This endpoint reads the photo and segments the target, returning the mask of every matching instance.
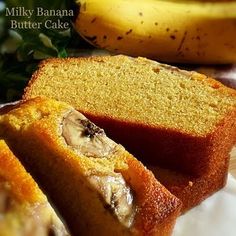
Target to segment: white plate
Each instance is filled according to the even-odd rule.
[[[224,188],[213,195],[204,201],[198,206],[189,211],[185,214],[177,219],[177,222],[174,231],[173,236],[236,236],[236,181],[229,173],[227,184]]]

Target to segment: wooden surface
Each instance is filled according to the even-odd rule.
[[[229,171],[236,179],[236,145],[231,152],[231,157],[230,162]]]

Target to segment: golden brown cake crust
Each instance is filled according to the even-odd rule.
[[[18,161],[5,142],[6,141],[0,140],[0,177],[2,178],[9,183],[14,191],[12,191],[12,194],[15,194],[16,198],[21,201],[26,202],[32,203],[46,201],[46,198],[39,189],[38,186],[32,178],[26,171],[19,161]]]
[[[7,236],[28,235],[41,236],[52,235],[69,236],[68,231],[60,220],[47,200],[46,196],[42,193],[37,184],[23,166],[10,149],[4,140],[0,139],[0,199],[1,197],[0,206],[0,211],[1,215],[0,222],[0,236]]]
[[[219,190],[224,187],[227,179],[227,172],[228,166],[226,163],[224,168],[222,167],[217,170],[211,172],[213,173],[206,174],[196,178],[196,177],[179,173],[179,172],[168,170],[170,169],[164,169],[157,166],[149,166],[150,170],[152,170],[157,179],[171,192],[180,199],[183,203],[182,212],[185,212],[200,203],[205,199],[214,193],[214,192]]]
[[[151,172],[146,169],[144,169],[142,164],[135,159],[127,156],[127,161],[129,168],[125,171],[121,172],[125,175],[124,176],[128,175],[132,181],[131,184],[136,192],[141,193],[138,197],[137,202],[139,206],[139,217],[137,217],[135,224],[138,226],[136,226],[142,233],[142,235],[167,235],[171,234],[173,227],[173,221],[179,213],[174,209],[180,209],[180,203],[178,199],[174,197],[170,198],[170,197],[164,186],[160,185],[156,180],[154,176]],[[127,172],[131,172],[134,176],[133,179]],[[155,227],[155,225],[159,225],[159,228]]]
[[[37,174],[38,169],[44,169],[44,173],[41,176],[41,183],[43,182],[46,190],[50,193],[50,197],[58,204],[57,196],[51,192],[56,188],[61,190],[64,206],[57,205],[59,209],[67,221],[73,232],[78,232],[79,222],[76,216],[69,214],[68,206],[71,204],[75,206],[76,197],[73,202],[66,200],[66,196],[68,193],[68,189],[76,188],[68,182],[65,173],[59,173],[59,170],[63,171],[68,169],[71,176],[68,175],[68,180],[74,177],[76,183],[76,171],[80,171],[84,168],[87,168],[85,159],[81,158],[80,162],[85,164],[78,165],[80,158],[71,151],[67,151],[59,139],[55,135],[59,125],[54,121],[59,121],[61,115],[73,108],[63,103],[58,102],[44,98],[36,98],[22,103],[17,108],[10,111],[1,119],[0,125],[4,130],[2,135],[6,137],[12,145],[12,148],[17,152],[20,157],[33,172]],[[134,235],[170,235],[173,228],[176,217],[180,214],[181,202],[160,184],[155,178],[153,174],[149,171],[138,161],[135,158],[125,151],[122,157],[120,157],[121,163],[119,166],[127,165],[127,168],[122,168],[118,169],[122,174],[136,194],[137,206],[138,209],[134,224],[131,230]],[[41,156],[51,156],[53,163],[48,159],[39,158],[38,154],[34,152],[35,160],[31,154],[35,148],[40,148]],[[15,129],[23,129],[25,133],[20,141],[16,143],[11,141],[22,135]],[[54,178],[58,177],[57,181],[50,179],[45,173],[53,174]],[[58,156],[64,164],[64,166],[61,166]],[[50,162],[47,168],[45,162]],[[31,163],[38,163],[34,165],[34,169]],[[45,182],[50,183],[45,187]],[[58,173],[54,172],[57,168]],[[27,144],[23,143],[28,140]],[[27,128],[23,128],[25,124]]]

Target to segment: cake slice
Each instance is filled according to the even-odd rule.
[[[67,104],[44,98],[35,98],[19,105],[14,109],[0,117],[0,134],[5,137],[11,147],[25,165],[33,174],[46,191],[59,210],[74,235],[170,235],[176,218],[180,214],[181,202],[156,180],[153,174],[122,147],[107,137],[102,129],[98,127],[73,108]]]
[[[210,172],[209,174],[205,174],[199,177],[194,176],[185,174],[178,171],[175,171],[161,167],[156,165],[157,166],[147,166],[154,174],[158,181],[162,184],[173,194],[183,202],[182,213],[183,213],[195,206],[199,204],[210,195],[220,189],[225,185],[227,177],[226,179],[225,175],[227,172],[227,166],[221,168]]]
[[[26,171],[11,151],[3,140],[0,140],[0,217],[0,236],[46,236],[50,235],[61,236],[69,236],[69,235],[63,224],[59,219],[47,200],[46,196],[41,191],[30,175]]]
[[[108,132],[114,133],[111,129],[116,129],[116,138],[118,139],[140,158],[151,164],[159,163],[166,167],[170,167],[195,175],[199,175],[220,164],[219,156],[225,156],[225,150],[232,146],[236,139],[236,123],[235,119],[236,109],[236,91],[228,88],[216,81],[198,73],[185,71],[166,65],[142,58],[132,58],[125,56],[107,56],[101,57],[54,59],[50,59],[43,62],[26,89],[24,97],[26,99],[41,95],[67,102],[97,122],[109,127]],[[223,143],[218,146],[217,138]]]
[[[110,137],[124,145],[132,153],[145,164],[152,167],[169,169],[168,175],[162,179],[171,179],[176,181],[167,185],[170,190],[179,189],[179,194],[184,203],[183,210],[189,209],[211,194],[224,186],[227,173],[229,158],[229,152],[236,140],[236,91],[226,87],[214,80],[196,72],[190,72],[142,58],[133,58],[121,55],[119,56],[91,57],[87,58],[50,59],[43,62],[25,90],[24,99],[27,99],[42,95],[69,103],[83,113],[94,122],[105,129]],[[184,175],[184,184],[192,181],[193,185],[182,189],[183,177]]]

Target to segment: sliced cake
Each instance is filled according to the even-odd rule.
[[[59,219],[47,200],[46,196],[41,191],[30,175],[24,168],[3,140],[0,140],[0,236],[47,236],[51,235],[60,236],[69,236],[69,235],[63,224]]]
[[[185,210],[195,205],[214,192],[224,186],[227,173],[229,158],[229,152],[236,140],[236,91],[226,87],[214,80],[196,72],[190,72],[142,58],[133,58],[121,55],[119,56],[91,57],[87,58],[50,59],[43,62],[25,90],[24,99],[27,99],[42,95],[69,103],[83,113],[94,122],[105,129],[111,138],[122,144],[139,159],[149,166],[159,168],[169,169],[174,175],[166,177],[173,180],[181,176],[185,176],[185,184],[192,181],[193,185],[187,187],[187,191],[181,192],[184,188],[175,185],[182,182],[182,177],[170,189],[179,189],[184,205]]]
[[[33,174],[46,191],[59,210],[74,235],[170,235],[176,218],[180,214],[181,202],[156,180],[153,174],[147,169],[121,146],[110,139],[105,135],[104,131],[91,122],[83,115],[67,104],[44,98],[37,98],[26,101],[4,115],[0,116],[0,133],[7,141],[11,147],[25,165]]]

